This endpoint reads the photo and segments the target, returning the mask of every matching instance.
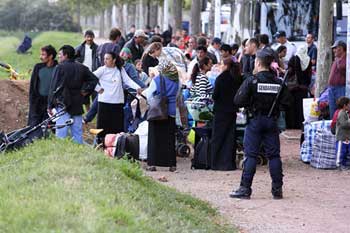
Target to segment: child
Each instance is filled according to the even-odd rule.
[[[340,97],[338,100],[338,106],[341,107],[337,117],[336,128],[336,165],[341,168],[339,169],[342,170],[347,170],[350,168],[346,166],[347,155],[348,157],[350,153],[350,121],[349,117],[348,112],[350,109],[350,99],[346,97]]]
[[[144,71],[143,73],[142,66],[142,61],[139,59],[137,59],[134,64],[135,64],[136,69],[138,72],[138,76],[140,81],[141,81],[147,86],[148,86],[151,80],[151,77],[150,79]]]

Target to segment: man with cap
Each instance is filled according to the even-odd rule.
[[[127,42],[124,46],[125,47],[130,49],[132,56],[132,62],[134,62],[138,59],[141,59],[142,55],[144,51],[144,47],[143,49],[144,43],[145,41],[148,37],[143,30],[139,29],[140,30],[136,30],[133,38]]]
[[[340,40],[335,42],[332,46],[333,51],[335,56],[335,60],[332,64],[328,83],[329,87],[329,102],[330,116],[332,120],[333,115],[336,110],[336,103],[337,99],[345,95],[346,72],[346,43]]]
[[[214,38],[213,39],[211,44],[208,48],[208,52],[214,54],[218,63],[220,63],[221,59],[220,53],[220,49],[222,42],[221,44],[221,39],[216,37]]]
[[[296,46],[292,43],[287,40],[286,36],[286,32],[284,31],[278,31],[275,35],[276,40],[278,43],[272,48],[276,51],[279,46],[284,45],[287,49],[287,53],[285,57],[284,56],[284,60],[285,68],[289,67],[288,66],[288,62],[290,58],[294,55],[295,55],[296,51]]]
[[[277,124],[277,119],[280,113],[279,108],[288,106],[288,91],[286,87],[282,85],[282,81],[276,77],[275,73],[271,71],[270,66],[274,58],[272,49],[265,49],[257,51],[255,63],[256,74],[249,77],[243,82],[234,99],[234,103],[239,107],[244,107],[250,110],[250,118],[245,131],[244,140],[244,152],[245,156],[242,176],[240,186],[237,190],[230,193],[230,197],[235,198],[240,198],[249,199],[252,192],[251,186],[256,169],[257,162],[257,158],[260,153],[261,144],[264,144],[264,154],[269,160],[269,168],[272,181],[272,194],[274,199],[280,199],[283,197],[282,192],[283,179],[282,168],[282,164],[280,156],[280,149],[279,130]],[[274,103],[279,93],[279,97],[274,105]]]

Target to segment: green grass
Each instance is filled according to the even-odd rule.
[[[16,53],[16,49],[23,39],[24,33],[18,32],[14,32],[12,33],[8,32],[0,31],[0,61],[10,64],[18,72],[22,74],[26,74],[26,78],[29,78],[28,71],[31,70],[36,63],[40,62],[39,55],[40,57],[40,48],[46,45],[50,44],[54,46],[58,50],[61,46],[65,44],[69,44],[74,47],[81,43],[83,39],[82,35],[78,33],[61,32],[51,31],[50,32],[32,33],[29,35],[33,38],[32,47],[30,50],[33,53],[21,55]],[[8,77],[8,74],[0,69],[0,77],[4,78]]]
[[[137,163],[131,163],[125,160],[111,160],[101,153],[86,146],[77,145],[67,140],[50,139],[39,141],[18,151],[5,154],[0,156],[0,232],[124,232],[222,232],[237,232],[231,226],[218,224],[223,221],[215,210],[206,203],[157,183],[145,176]]]

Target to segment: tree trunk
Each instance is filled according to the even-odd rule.
[[[214,36],[215,24],[215,0],[211,0],[211,5],[209,14],[208,31],[208,35],[209,37],[213,37]]]
[[[346,96],[350,96],[350,18],[348,15],[347,28],[347,53],[346,64],[347,62],[346,71]],[[348,6],[347,4],[348,10],[349,13],[350,11],[350,1],[348,1]]]
[[[109,6],[111,7],[108,7],[106,11],[107,13],[107,17],[106,24],[107,22],[106,26],[107,30],[110,30],[112,27],[112,20],[113,6]]]
[[[81,12],[81,0],[77,0],[76,11],[77,23],[80,27],[81,25],[81,20],[80,22]]]
[[[149,16],[150,14],[149,27],[150,25],[152,29],[153,28],[157,25],[158,14],[157,9],[158,8],[157,4],[152,3],[151,5],[150,3],[150,7]]]
[[[173,5],[174,15],[174,30],[175,32],[181,30],[182,30],[182,4],[183,6],[182,0],[175,0],[173,1],[174,7]]]
[[[117,4],[116,7],[116,14],[117,24],[117,28],[122,29],[123,27],[123,13],[122,6],[121,4]]]
[[[132,4],[129,4],[128,11],[128,24],[126,26],[127,31],[128,29],[129,29],[131,25],[136,23],[136,5],[134,3],[130,3]],[[128,32],[126,31],[125,31],[126,34]]]
[[[198,35],[199,34],[201,30],[200,31],[201,25],[200,19],[201,5],[201,0],[194,0],[192,1],[191,10],[191,15],[190,30],[190,34],[194,35]]]
[[[140,0],[140,14],[139,29],[145,28],[144,27],[146,23],[145,16],[145,11],[146,9],[145,2],[146,4],[145,0]]]
[[[319,26],[319,30],[318,34],[319,36],[318,43],[317,66],[316,92],[317,98],[327,85],[329,77],[332,60],[332,50],[330,46],[332,43],[332,36],[333,26],[333,6],[334,0],[320,0],[320,9]]]
[[[213,1],[215,2],[215,17],[214,22],[215,20],[214,25],[215,25],[214,28],[214,36],[220,38],[221,38],[221,0],[217,0]]]
[[[101,10],[100,15],[101,13],[100,17],[99,28],[99,36],[100,38],[104,38],[105,34],[105,10]]]
[[[231,45],[234,41],[234,19],[235,13],[234,15],[235,11],[235,0],[232,0],[230,5],[231,9],[230,16],[230,26],[229,31],[230,29],[229,36],[228,40]]]
[[[163,27],[163,31],[166,31],[169,27],[169,0],[164,0],[163,11],[164,11],[163,15],[164,15]]]

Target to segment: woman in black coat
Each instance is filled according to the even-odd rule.
[[[211,144],[211,169],[216,170],[236,170],[236,165],[235,161],[236,159],[235,136],[236,120],[236,115],[237,109],[234,103],[234,97],[242,82],[242,78],[240,74],[240,68],[238,63],[235,63],[231,57],[224,59],[224,71],[216,78],[213,96],[214,102],[214,111],[213,130]]]
[[[290,81],[292,77],[296,76],[298,82],[292,86],[289,84],[288,88],[291,94],[292,98],[290,106],[286,115],[286,120],[287,128],[292,129],[301,129],[303,125],[304,118],[303,113],[303,98],[308,98],[308,88],[311,82],[312,72],[312,66],[310,57],[307,54],[307,46],[299,47],[295,56],[292,56],[288,63],[288,67],[289,71],[287,79],[287,85],[289,79]]]

